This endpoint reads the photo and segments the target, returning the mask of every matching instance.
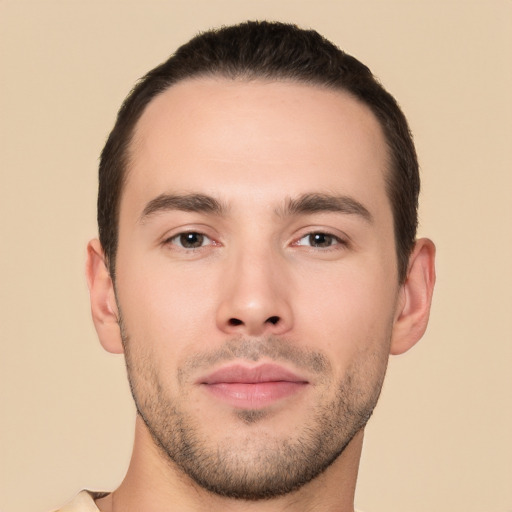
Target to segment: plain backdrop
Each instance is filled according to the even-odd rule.
[[[52,1],[0,0],[0,273],[0,512],[46,512],[69,500],[81,487],[112,490],[123,477],[131,452],[134,412],[121,357],[102,352],[92,326],[83,269],[86,242],[96,234],[95,213],[98,156],[121,102],[136,80],[199,30],[248,19],[284,20],[316,29],[367,64],[399,101],[410,120],[420,158],[423,182],[420,235],[434,238],[438,248],[438,280],[430,326],[425,338],[408,354],[392,359],[381,402],[368,426],[357,493],[357,506],[367,512],[512,512],[512,2],[508,0],[455,1],[373,0],[347,1],[226,0],[148,1]]]

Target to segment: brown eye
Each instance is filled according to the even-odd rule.
[[[193,232],[188,232],[177,235],[169,240],[172,243],[184,249],[194,249],[199,248],[211,242],[209,238],[201,233]]]
[[[332,250],[345,248],[349,245],[346,240],[328,232],[320,231],[314,231],[304,235],[292,244],[295,246],[300,246],[320,250]]]
[[[204,241],[204,235],[197,233],[184,233],[179,236],[180,245],[185,248],[197,248],[202,246]]]
[[[308,235],[308,241],[310,246],[320,248],[330,247],[331,246],[338,242],[337,238],[332,235],[325,233],[312,233]]]

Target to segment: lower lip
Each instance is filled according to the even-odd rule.
[[[247,409],[259,409],[267,406],[279,400],[289,397],[298,393],[306,388],[307,383],[303,382],[276,381],[271,382],[249,383],[226,383],[204,384],[206,390],[216,397],[229,404],[238,408]]]

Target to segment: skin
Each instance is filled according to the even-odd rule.
[[[165,418],[158,402],[156,389],[186,417],[206,448],[225,447],[224,460],[243,452],[246,467],[256,464],[257,454],[275,451],[284,441],[297,442],[307,429],[321,428],[311,418],[319,411],[332,411],[341,389],[348,390],[346,399],[369,414],[379,394],[389,355],[405,352],[422,337],[427,324],[434,281],[434,246],[428,239],[419,239],[411,256],[406,283],[398,284],[391,206],[385,192],[387,150],[380,126],[370,110],[345,93],[291,82],[235,81],[211,78],[180,82],[153,100],[139,120],[131,150],[132,159],[121,202],[115,290],[98,240],[89,243],[87,270],[93,317],[101,343],[111,353],[126,351],[132,389],[142,411]],[[223,497],[205,490],[179,469],[157,445],[146,425],[138,415],[132,460],[125,480],[115,492],[97,502],[101,511],[118,510],[242,511],[291,510],[351,511],[365,424],[354,423],[355,436],[342,413],[329,413],[338,426],[320,434],[325,438],[346,436],[347,447],[326,470],[296,490],[268,500],[250,501]],[[276,361],[308,381],[301,391],[258,408],[257,416],[214,397],[196,379],[226,363],[204,359],[206,354],[220,354],[227,346],[240,348],[242,341],[247,346],[264,348],[256,354],[257,363]],[[168,200],[165,208],[156,199],[164,195],[206,195],[221,204],[223,211],[184,211]],[[344,198],[343,208],[314,211],[289,206],[307,195]],[[323,372],[317,372],[295,354],[319,354],[327,364]],[[198,248],[183,248],[183,231],[204,234]],[[232,361],[248,366],[257,364],[238,348]],[[277,345],[296,355],[273,354],[270,347]],[[123,343],[119,322],[121,313],[125,338]],[[319,245],[310,234],[320,234]]]

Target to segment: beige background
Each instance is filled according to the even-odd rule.
[[[438,245],[438,283],[430,327],[423,341],[406,355],[392,360],[382,399],[368,429],[357,496],[358,506],[367,512],[512,512],[512,4],[511,0],[451,1],[277,1],[52,1],[0,0],[0,118],[1,140],[0,169],[1,282],[0,295],[0,512],[43,512],[59,505],[82,487],[111,489],[121,480],[130,453],[134,412],[121,358],[104,353],[97,342],[90,318],[83,269],[86,241],[95,235],[96,170],[98,155],[121,101],[136,79],[199,30],[250,18],[279,19],[313,27],[368,64],[403,105],[413,127],[422,166],[423,186],[420,234],[431,236]]]

